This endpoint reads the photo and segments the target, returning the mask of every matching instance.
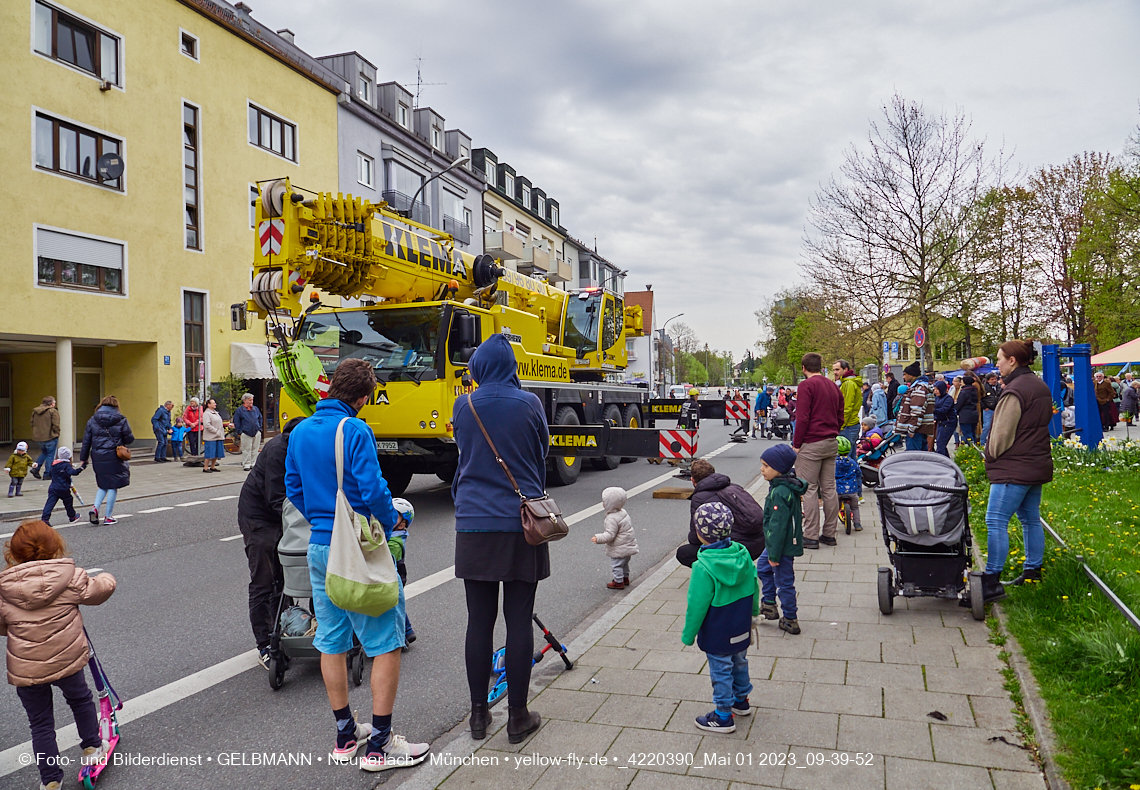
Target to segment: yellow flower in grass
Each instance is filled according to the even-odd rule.
[[[1068,596],[1067,595],[1063,595],[1062,598],[1062,600],[1068,600]]]

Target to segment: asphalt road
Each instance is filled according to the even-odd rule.
[[[295,659],[281,691],[270,690],[267,673],[257,666],[227,675],[225,662],[253,648],[246,603],[247,568],[241,539],[236,524],[236,485],[123,502],[116,516],[131,514],[114,526],[94,528],[83,522],[62,531],[79,566],[112,572],[119,582],[116,594],[103,606],[84,609],[85,622],[108,675],[130,711],[131,700],[144,696],[158,708],[123,725],[119,752],[125,755],[199,757],[200,766],[112,765],[98,783],[105,790],[144,788],[282,788],[371,787],[398,779],[399,771],[374,775],[324,762],[335,734],[316,659]],[[469,711],[462,650],[466,618],[462,582],[452,579],[412,597],[407,607],[419,639],[404,657],[393,728],[413,740],[432,741],[455,726]],[[600,512],[572,525],[570,537],[551,546],[552,576],[539,585],[535,611],[562,640],[593,612],[620,594],[606,589],[610,560],[588,539],[603,526]],[[409,585],[451,567],[454,561],[453,509],[448,488],[433,477],[416,476],[406,495],[417,509],[408,547]],[[631,576],[637,578],[674,550],[687,533],[688,502],[651,499],[652,487],[628,502],[641,552],[631,561]],[[628,490],[667,473],[670,468],[638,461],[611,471],[585,471],[574,486],[551,490],[568,517],[598,504],[602,488],[617,484]],[[0,695],[0,789],[37,787],[34,767],[11,770],[16,755],[2,753],[29,740],[26,718],[13,688]],[[729,444],[713,461],[718,470],[745,485],[759,472],[759,455],[770,441]],[[722,448],[731,429],[706,421],[701,433],[702,454]],[[281,767],[249,764],[260,753],[303,755],[312,765]],[[359,721],[371,720],[367,667],[364,684],[349,693]],[[71,713],[56,694],[57,729],[72,723]],[[225,765],[218,761],[233,753],[239,764]],[[184,685],[207,687],[187,696]],[[79,767],[67,768],[69,786]],[[77,746],[63,752],[77,760]]]

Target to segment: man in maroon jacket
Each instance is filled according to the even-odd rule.
[[[795,467],[797,476],[809,484],[802,500],[804,548],[818,549],[820,543],[830,546],[836,546],[835,535],[839,512],[839,506],[835,477],[835,461],[837,454],[837,437],[842,426],[844,402],[838,386],[822,374],[822,357],[816,353],[806,353],[801,360],[804,379],[798,387],[795,429],[792,446],[798,455]],[[821,534],[819,499],[823,501],[824,517]]]

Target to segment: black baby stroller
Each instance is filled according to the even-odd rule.
[[[771,430],[772,434],[782,440],[790,439],[792,429],[792,424],[788,410],[783,407],[777,406],[772,410],[771,423]]]
[[[962,471],[949,459],[934,452],[901,452],[887,457],[879,467],[880,485],[876,490],[882,521],[884,538],[892,567],[878,568],[878,598],[880,610],[885,616],[893,613],[893,596],[961,599],[968,583],[973,618],[980,621],[985,618],[980,573],[965,573],[973,564],[968,516],[969,512],[968,489]]]
[[[311,612],[303,609],[295,602],[307,598],[312,609],[312,591],[307,560],[311,526],[287,498],[282,509],[283,535],[278,544],[278,555],[283,571],[284,583],[271,635],[269,668],[271,689],[278,690],[283,685],[284,677],[292,658],[319,658],[321,654],[313,645],[316,623]],[[354,633],[352,647],[346,657],[350,676],[355,687],[362,684],[364,663],[364,651]],[[289,599],[294,599],[293,605],[286,605]]]

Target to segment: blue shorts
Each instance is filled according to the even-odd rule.
[[[204,457],[207,459],[221,459],[225,457],[224,440],[212,440],[204,442]]]
[[[329,551],[329,545],[309,544],[307,557],[313,596],[314,614],[317,620],[317,629],[313,645],[321,654],[340,654],[348,652],[352,646],[352,636],[354,632],[369,658],[392,652],[405,646],[405,603],[403,582],[400,583],[398,603],[394,608],[377,617],[346,611],[333,604],[328,597],[325,588],[325,580]]]

